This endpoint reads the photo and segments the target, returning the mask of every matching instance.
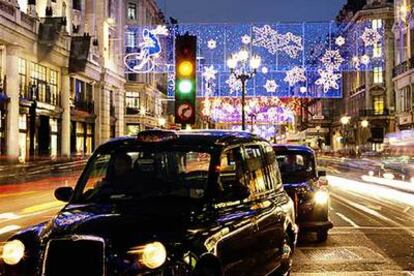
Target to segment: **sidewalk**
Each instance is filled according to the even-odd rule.
[[[23,164],[14,164],[8,165],[4,164],[0,165],[0,185],[8,184],[19,183],[29,180],[35,180],[43,177],[46,175],[53,175],[82,170],[88,160],[86,159],[79,159],[67,160],[69,159],[61,160],[48,160],[34,161]]]

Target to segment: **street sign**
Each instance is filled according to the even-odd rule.
[[[314,120],[323,120],[326,118],[322,115],[315,115],[311,118]]]

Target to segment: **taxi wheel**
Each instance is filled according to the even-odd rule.
[[[317,238],[318,242],[325,242],[327,240],[328,236],[328,231],[324,229],[322,230],[318,230],[317,233]]]
[[[283,247],[282,250],[283,254],[285,255],[279,268],[275,272],[270,275],[274,276],[278,275],[277,276],[281,275],[286,276],[290,275],[290,273],[293,261],[293,244],[291,239],[288,234],[286,234]]]

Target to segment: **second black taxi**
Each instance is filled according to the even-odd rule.
[[[203,131],[181,132],[154,130],[139,133],[137,137],[119,138],[100,146],[90,159],[75,188],[63,187],[55,191],[56,198],[69,203],[52,219],[19,232],[2,246],[3,271],[5,275],[28,275],[61,276],[86,275],[91,276],[118,275],[264,275],[271,273],[282,275],[289,273],[297,237],[293,202],[283,189],[274,151],[269,143],[253,135],[242,132]]]
[[[326,172],[317,170],[315,152],[310,148],[306,146],[294,145],[274,145],[274,147],[282,176],[282,179],[285,189],[294,201],[297,216],[296,220],[300,228],[301,232],[316,232],[318,240],[322,242],[327,240],[329,229],[333,228],[333,224],[329,218],[329,195],[327,187]]]

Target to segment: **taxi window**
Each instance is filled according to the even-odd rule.
[[[245,175],[246,177],[246,182],[253,197],[255,194],[264,193],[267,189],[267,185],[266,176],[264,168],[262,152],[261,151],[260,146],[248,146],[244,148],[247,171]]]
[[[278,165],[275,153],[273,149],[270,145],[264,145],[264,151],[266,162],[266,169],[268,172],[269,185],[269,189],[274,189],[278,190],[282,188],[282,183],[281,176]]]
[[[201,152],[184,149],[165,151],[143,150],[132,149],[130,150],[116,150],[112,152],[97,154],[88,167],[79,189],[78,201],[110,200],[116,198],[124,198],[154,196],[177,196],[195,199],[202,198],[207,187],[211,156],[208,152]]]
[[[245,186],[245,180],[243,174],[243,170],[242,163],[241,159],[242,153],[240,148],[234,148],[226,151],[221,155],[220,159],[220,163],[219,170],[220,168],[219,181],[225,191],[227,186],[231,186],[237,183]]]

